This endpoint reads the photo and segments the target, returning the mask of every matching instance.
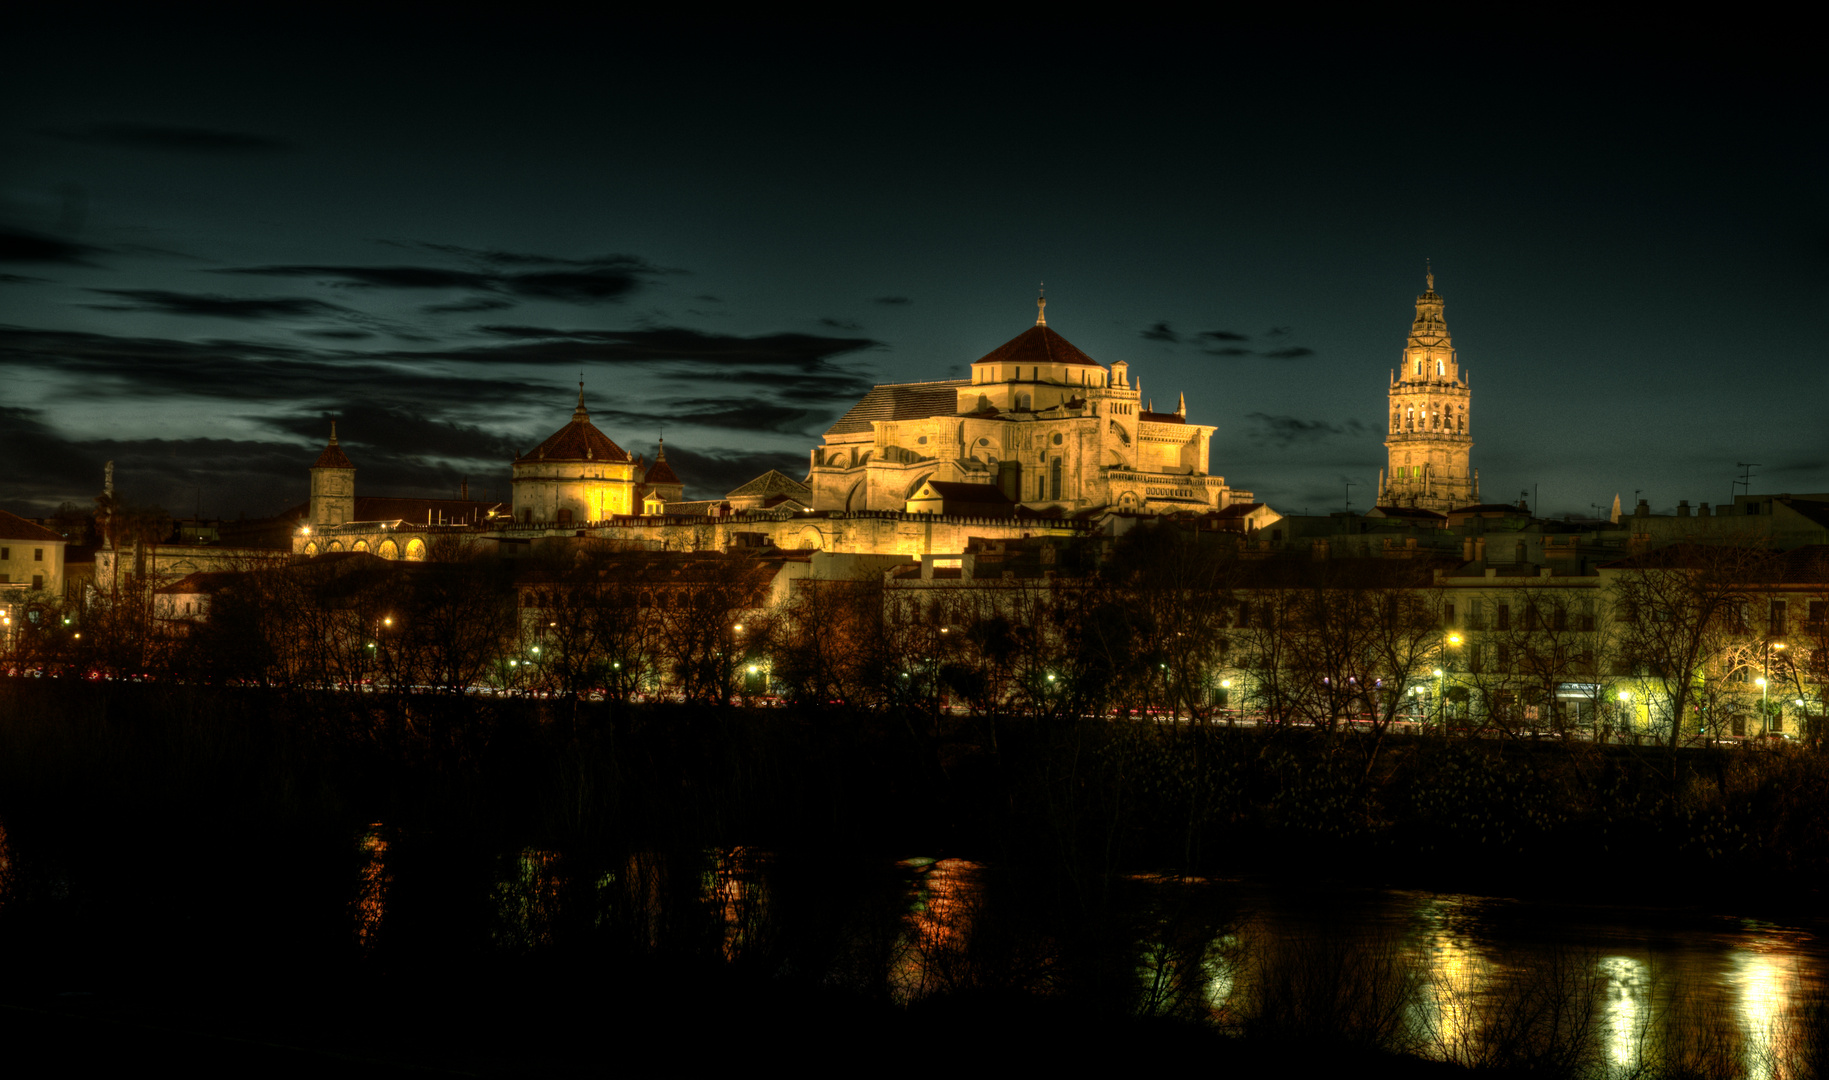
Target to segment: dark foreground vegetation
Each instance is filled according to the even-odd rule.
[[[230,1068],[518,1072],[592,1060],[697,1069],[758,1052],[867,1066],[970,1053],[1013,1065],[1049,1058],[1197,1056],[1239,1069],[1530,1070],[1532,1075],[1600,1075],[1591,1044],[1599,986],[1579,957],[1549,955],[1476,1032],[1403,1023],[1421,990],[1395,943],[1311,937],[1245,949],[1232,936],[1225,876],[1255,873],[1455,891],[1748,908],[1779,914],[1813,908],[1825,856],[1829,761],[1812,750],[1698,750],[1677,760],[1620,746],[1428,737],[1391,740],[1370,760],[1346,738],[1186,724],[692,707],[8,680],[0,682],[0,1015],[14,1032],[64,1040],[99,1063],[170,1052]],[[1694,1044],[1646,1061],[1638,1075],[1738,1075],[1743,1050],[1699,1017]],[[1793,1069],[1822,1041],[1807,1025],[1790,1031]],[[1248,988],[1216,1005],[1220,973]]]

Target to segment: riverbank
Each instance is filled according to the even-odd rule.
[[[1579,743],[1420,738],[1390,739],[1370,761],[1364,737],[1102,721],[1051,723],[1027,719],[600,705],[426,696],[292,694],[171,686],[0,680],[0,815],[55,846],[138,817],[227,817],[284,833],[347,835],[371,822],[470,837],[497,847],[644,849],[827,847],[950,853],[1055,877],[1087,903],[1112,878],[1139,872],[1276,874],[1423,889],[1578,901],[1752,907],[1770,917],[1816,912],[1829,855],[1829,756],[1805,750],[1684,749],[1673,762],[1663,749]]]
[[[1674,786],[1660,757],[1627,748],[1407,740],[1368,762],[1355,743],[1298,733],[783,710],[616,709],[535,702],[33,682],[0,685],[0,996],[15,1031],[69,1031],[82,1052],[131,1054],[155,1044],[300,1071],[424,1068],[503,1074],[618,1055],[663,1067],[767,1051],[877,1067],[885,1054],[948,1061],[985,1042],[1076,1062],[1090,1055],[1231,1062],[1247,1072],[1335,1058],[1340,1070],[1428,1076],[1453,1047],[1491,1048],[1452,1059],[1483,1067],[1581,1040],[1552,1030],[1422,1036],[1398,1024],[1444,976],[1391,937],[1335,934],[1333,913],[1354,884],[1723,910],[1775,919],[1808,906],[1808,886],[1782,887],[1789,867],[1809,861],[1818,759],[1806,754],[1686,755]],[[1560,982],[1489,984],[1478,1000],[1526,1017],[1532,1001],[1594,1012],[1623,983],[1603,982],[1579,948],[1545,953]],[[1326,908],[1312,923],[1271,932],[1241,907],[1238,874],[1310,882]],[[1703,849],[1747,813],[1764,823],[1756,838]]]

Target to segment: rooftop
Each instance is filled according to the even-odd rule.
[[[1037,324],[978,360],[974,364],[996,364],[1061,365],[1103,367],[1046,325]]]
[[[872,431],[873,422],[907,420],[955,414],[958,406],[957,388],[970,385],[969,380],[943,380],[930,382],[878,385],[870,391],[825,432],[826,436]]]

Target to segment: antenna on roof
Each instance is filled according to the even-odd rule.
[[[1045,312],[1046,301],[1045,298],[1045,282],[1038,284],[1038,315],[1036,325],[1046,327]]]
[[[1730,502],[1733,498],[1733,488],[1744,488],[1747,494],[1750,495],[1750,483],[1753,468],[1762,467],[1762,463],[1752,463],[1736,462],[1737,466],[1742,470],[1742,476],[1733,482],[1730,489]]]

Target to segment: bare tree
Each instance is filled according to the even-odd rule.
[[[1621,660],[1651,691],[1668,724],[1668,747],[1673,758],[1685,734],[1694,734],[1699,725],[1698,697],[1709,675],[1723,676],[1722,663],[1750,633],[1745,614],[1759,582],[1772,579],[1775,563],[1770,551],[1754,547],[1685,543],[1637,555],[1612,567],[1610,586],[1618,619]]]

